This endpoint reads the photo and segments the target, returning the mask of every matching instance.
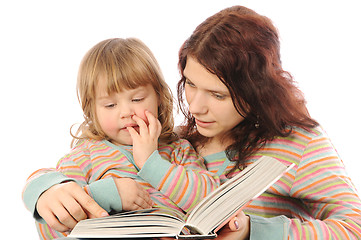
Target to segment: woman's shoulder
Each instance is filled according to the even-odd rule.
[[[325,136],[326,134],[323,128],[319,125],[311,128],[310,128],[292,127],[292,130],[291,135],[295,135],[310,139],[312,139],[317,138],[321,136]]]
[[[291,130],[290,134],[286,136],[282,136],[276,137],[272,140],[267,142],[255,155],[259,157],[263,155],[267,155],[290,162],[298,163],[303,157],[303,155],[308,151],[306,150],[310,148],[316,143],[326,145],[322,143],[329,140],[321,126],[316,126],[318,127],[310,128],[291,127],[287,130]]]
[[[284,137],[282,136],[277,137],[272,141],[270,141],[270,143],[277,142],[284,142],[288,144],[291,143],[295,143],[300,144],[306,146],[309,142],[314,140],[316,139],[328,137],[326,133],[321,126],[318,126],[310,128],[304,128],[293,126],[295,127],[288,127],[286,131],[290,131],[290,134]]]

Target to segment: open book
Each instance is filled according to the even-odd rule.
[[[257,197],[265,191],[283,175],[287,171],[291,169],[294,165],[286,166],[274,158],[264,156],[250,165],[234,177],[228,180],[221,186],[211,193],[194,207],[187,215],[181,215],[170,210],[159,208],[155,208],[121,213],[102,218],[81,220],[72,231],[69,237],[82,238],[140,238],[163,237],[186,238],[212,238],[216,237],[216,232],[223,226],[245,206],[253,199]]]

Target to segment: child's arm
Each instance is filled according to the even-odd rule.
[[[36,207],[38,213],[52,229],[62,232],[70,230],[81,220],[89,218],[95,218],[107,216],[107,212],[96,203],[77,183],[71,181],[69,182],[55,185],[51,187],[40,196],[37,202]]]
[[[198,155],[190,143],[186,139],[181,139],[154,152],[149,158],[143,166],[138,175],[151,184],[155,188],[159,190],[168,197],[182,209],[187,212],[212,191],[220,185],[220,181],[218,175],[212,173],[207,170],[204,164],[204,160]],[[164,157],[169,155],[170,159],[168,162],[168,157]]]
[[[93,205],[94,200],[89,198],[89,194],[104,209],[109,212],[114,211],[131,210],[135,209],[133,202],[146,202],[147,205],[140,205],[140,207],[148,208],[152,206],[149,203],[150,199],[149,194],[141,187],[135,187],[130,190],[136,193],[130,194],[121,190],[111,176],[107,178],[98,180],[89,184],[87,182],[90,176],[91,165],[89,159],[87,151],[82,151],[81,146],[77,146],[72,152],[78,154],[69,154],[60,160],[56,169],[45,169],[39,170],[32,174],[29,178],[23,192],[23,199],[26,206],[34,215],[35,219],[42,223],[55,221],[48,217],[61,210],[55,208],[55,203],[64,200],[75,201],[81,204],[83,203]],[[70,212],[77,212],[77,216],[68,215],[67,217],[74,217],[77,221],[80,216],[84,216],[82,209],[74,210],[70,209]],[[87,212],[88,218],[94,215],[98,217],[103,215],[94,213],[93,210],[88,210],[85,205],[83,210]],[[60,192],[67,191],[68,198],[59,199],[65,194],[58,194],[55,189]],[[68,220],[60,213],[59,218],[65,219],[65,222],[73,222]],[[81,166],[77,164],[74,159],[78,159],[82,163]],[[119,195],[122,195],[124,201],[123,205]],[[56,230],[62,230],[65,228],[58,224],[60,228]],[[52,201],[40,200],[42,199],[53,199]],[[62,203],[61,206],[67,206],[67,203]],[[63,183],[71,181],[71,184],[65,184]],[[77,192],[79,194],[72,195],[73,192]],[[50,209],[48,203],[52,204]],[[67,227],[71,227],[74,224],[71,224]],[[145,198],[145,200],[137,198]]]
[[[81,173],[77,179],[66,175],[58,169],[49,168],[37,170],[29,177],[23,191],[23,200],[28,210],[33,213],[34,218],[39,222],[43,224],[47,223],[54,230],[63,232],[73,228],[76,222],[86,218],[99,217],[107,215],[107,212],[96,203],[86,192],[81,186]]]
[[[140,169],[138,175],[151,184],[155,188],[159,190],[177,204],[181,208],[185,211],[187,211],[194,206],[208,194],[220,185],[219,177],[206,170],[203,159],[199,156],[191,145],[187,140],[180,140],[169,145],[161,151],[166,155],[166,159],[163,158],[157,149],[158,140],[161,130],[161,126],[159,120],[153,116],[150,112],[146,111],[145,114],[149,123],[148,126],[144,120],[137,116],[133,116],[133,118],[139,126],[139,133],[132,128],[128,128],[133,140],[133,153],[134,161]]]

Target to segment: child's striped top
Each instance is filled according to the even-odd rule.
[[[24,202],[27,207],[34,215],[38,221],[37,225],[40,237],[44,239],[51,239],[65,235],[51,229],[37,214],[35,208],[37,200],[43,191],[55,184],[63,182],[76,180],[98,203],[102,207],[109,212],[122,212],[122,203],[112,177],[124,177],[132,178],[145,187],[157,207],[171,208],[184,213],[190,209],[210,192],[220,185],[218,176],[207,171],[203,159],[195,151],[188,141],[182,139],[161,147],[150,156],[140,171],[134,163],[131,146],[117,146],[107,141],[84,140],[58,162],[56,169],[42,169],[37,171],[30,176],[24,189],[23,196]]]

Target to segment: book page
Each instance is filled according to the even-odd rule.
[[[69,236],[70,237],[85,238],[115,238],[156,237],[173,237],[178,235],[184,227],[184,221],[181,215],[170,210],[157,208],[149,209],[121,213],[101,218],[91,219],[87,219],[79,222],[75,227]]]
[[[212,194],[201,202],[198,207],[192,210],[187,219],[187,223],[196,226],[204,232],[208,233],[214,230],[232,216],[249,202],[253,199],[257,197],[265,191],[283,175],[285,171],[289,170],[293,165],[287,168],[284,164],[273,158],[265,156],[248,166],[248,167],[224,184]]]

